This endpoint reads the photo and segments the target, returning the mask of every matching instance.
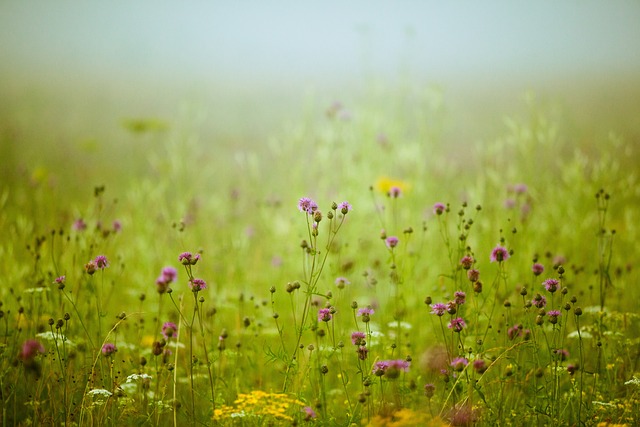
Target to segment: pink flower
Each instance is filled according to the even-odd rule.
[[[202,279],[194,278],[189,281],[189,285],[192,291],[195,292],[206,289],[208,287],[207,286],[206,282]]]
[[[447,309],[447,308],[446,304],[442,303],[435,303],[430,306],[432,309],[431,314],[435,314],[438,316],[442,316],[446,313]]]
[[[338,211],[339,209],[341,213],[345,215],[352,210],[352,206],[349,202],[345,201],[342,201],[338,206]]]
[[[177,331],[178,329],[176,324],[172,322],[165,322],[162,327],[162,333],[166,340],[177,337]]]
[[[509,253],[505,247],[499,245],[494,248],[491,253],[490,260],[492,262],[500,262],[498,263],[505,261],[510,257]]]
[[[332,319],[332,315],[331,310],[327,308],[323,308],[318,311],[318,321],[327,322],[328,322]]]
[[[538,276],[544,272],[544,267],[542,264],[538,263],[534,263],[532,266],[532,271],[535,276]]]
[[[351,340],[354,345],[356,345],[360,346],[365,340],[366,336],[364,332],[356,331],[351,334]]]
[[[395,248],[398,244],[399,243],[399,239],[397,237],[393,236],[390,236],[385,239],[385,242],[388,248],[391,249]]]
[[[312,199],[307,197],[302,197],[304,198],[299,199],[298,205],[298,209],[302,212],[305,212],[310,215],[313,215],[318,208],[318,206]]]
[[[104,356],[110,356],[117,351],[115,344],[111,343],[105,343],[102,347],[101,351]]]
[[[201,256],[197,252],[194,256],[191,252],[184,252],[179,255],[178,260],[181,264],[186,265],[194,265],[200,260]]]
[[[98,255],[95,259],[94,261],[97,268],[102,269],[102,270],[109,266],[109,263],[106,256],[104,255]]]
[[[19,355],[19,358],[24,361],[32,361],[37,355],[45,352],[43,345],[38,341],[34,339],[28,339],[23,343],[21,351]]]
[[[548,292],[553,293],[558,290],[560,282],[556,279],[551,278],[544,281],[543,284],[545,287]]]
[[[442,213],[446,211],[446,207],[443,203],[439,202],[438,202],[433,205],[433,210],[434,214],[438,215],[442,215]]]
[[[448,325],[448,328],[453,330],[455,332],[461,332],[466,325],[465,321],[461,318],[455,318],[450,321]]]

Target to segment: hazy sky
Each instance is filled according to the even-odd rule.
[[[237,78],[258,81],[276,78],[316,81],[326,78],[357,77],[365,72],[374,74],[393,73],[408,69],[415,75],[439,78],[504,78],[508,76],[546,76],[560,74],[640,72],[640,1],[634,1],[451,1],[208,1],[10,1],[0,1],[0,73],[30,72],[39,75],[61,72],[67,76],[125,74],[140,76],[171,76],[184,79],[206,77],[213,79]]]

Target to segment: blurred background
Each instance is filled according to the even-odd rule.
[[[310,100],[327,106],[334,101],[348,102],[379,87],[396,93],[428,87],[440,90],[451,124],[450,139],[466,141],[481,136],[502,120],[502,115],[523,108],[522,97],[528,91],[566,107],[578,125],[623,126],[636,132],[640,125],[640,1],[491,1],[487,2],[393,1],[306,2],[288,1],[95,2],[62,0],[58,1],[2,1],[0,5],[0,120],[4,133],[35,131],[42,142],[58,144],[71,140],[90,140],[100,134],[102,144],[119,138],[123,117],[158,117],[172,121],[186,104],[207,108],[211,131],[243,138],[257,138],[278,128],[283,119],[295,117]]]

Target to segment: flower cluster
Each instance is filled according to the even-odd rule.
[[[184,252],[179,255],[178,260],[181,264],[186,265],[194,265],[200,260],[201,256],[198,252],[195,255],[190,252]]]
[[[169,285],[176,280],[177,276],[177,270],[172,267],[164,267],[161,272],[160,276],[156,280],[157,290],[159,294],[165,293],[169,289]]]
[[[402,359],[397,359],[393,360],[385,360],[379,361],[375,363],[373,368],[372,373],[377,376],[384,376],[391,379],[395,379],[399,376],[401,371],[408,372],[410,366],[410,362]]]

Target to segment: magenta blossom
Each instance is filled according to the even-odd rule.
[[[199,261],[201,257],[199,253],[196,253],[195,255],[190,252],[184,252],[179,255],[178,260],[181,264],[186,265],[194,265]]]
[[[299,199],[298,205],[298,209],[302,212],[305,212],[310,215],[313,215],[318,208],[318,206],[312,199],[307,197],[302,197],[304,198]]]
[[[391,249],[395,248],[398,244],[399,243],[399,239],[395,236],[390,236],[385,239],[385,242],[388,248]]]
[[[340,289],[343,289],[346,285],[350,285],[351,283],[347,278],[343,277],[337,277],[334,282],[336,286]]]
[[[66,276],[64,275],[57,277],[54,281],[54,283],[59,284],[64,284],[66,280]]]
[[[358,346],[362,345],[365,341],[366,336],[364,332],[356,331],[351,334],[351,340],[353,344]]]
[[[474,260],[472,256],[467,255],[462,258],[461,257],[460,263],[463,268],[463,269],[468,270],[473,266]]]
[[[385,360],[379,361],[375,363],[373,368],[372,373],[377,376],[381,376],[385,375],[389,378],[393,379],[398,377],[401,371],[408,372],[410,366],[410,362],[402,359],[397,359],[395,360]]]
[[[443,203],[439,202],[438,202],[433,205],[433,210],[434,214],[438,215],[442,215],[446,210],[446,207]]]
[[[460,372],[464,370],[464,368],[468,365],[468,361],[466,358],[462,357],[457,357],[452,360],[451,365],[454,371]]]
[[[491,253],[490,260],[492,262],[500,262],[498,263],[505,261],[510,257],[509,253],[505,247],[498,245],[493,249]]]
[[[101,351],[104,356],[110,356],[117,351],[115,344],[111,343],[105,343],[102,347]]]
[[[442,316],[447,312],[447,308],[446,304],[442,303],[435,303],[430,305],[431,309],[432,309],[431,314],[435,314],[438,316]]]
[[[38,341],[34,339],[27,339],[23,344],[19,356],[20,359],[24,361],[32,361],[37,355],[45,352],[43,345]]]
[[[177,270],[172,267],[163,267],[161,274],[156,280],[157,289],[160,294],[167,292],[170,284],[176,280],[177,276]]]
[[[469,269],[467,272],[467,276],[469,280],[470,281],[474,283],[478,281],[479,279],[479,274],[480,274],[479,270],[475,269]]]
[[[195,278],[190,280],[189,281],[189,285],[192,291],[195,292],[206,289],[208,287],[207,286],[206,282],[202,279]]]
[[[538,294],[536,294],[534,298],[533,298],[531,302],[534,307],[538,308],[542,308],[546,307],[547,301],[546,297],[542,295]]]
[[[455,303],[458,305],[461,305],[465,303],[466,299],[466,293],[461,291],[456,291],[454,294]]]
[[[388,192],[388,196],[393,198],[397,198],[401,196],[402,195],[402,191],[400,187],[396,186],[392,186],[389,190]]]
[[[345,215],[350,212],[352,211],[352,206],[349,202],[345,201],[342,201],[338,206],[338,211],[339,209],[341,213]]]
[[[85,222],[82,218],[79,218],[73,223],[72,228],[73,230],[78,231],[83,231],[87,228],[87,224]]]
[[[323,308],[318,311],[318,321],[327,322],[329,322],[332,318],[332,314],[330,309],[328,308]]]
[[[544,267],[542,264],[538,263],[534,263],[532,266],[532,271],[535,276],[538,276],[544,272]]]
[[[315,411],[309,406],[305,406],[302,410],[305,414],[305,421],[309,421],[309,420],[317,418],[317,415]]]
[[[542,283],[548,292],[553,293],[558,290],[560,284],[558,280],[556,279],[551,278],[546,280]]]
[[[168,340],[171,338],[176,338],[177,336],[177,331],[178,329],[176,324],[172,322],[165,322],[162,327],[162,333],[166,340]]]
[[[464,319],[460,318],[455,318],[450,321],[448,325],[448,328],[453,330],[455,332],[461,332],[466,325]]]
[[[109,266],[109,263],[106,256],[104,255],[99,255],[95,258],[94,262],[97,268],[102,270]]]

